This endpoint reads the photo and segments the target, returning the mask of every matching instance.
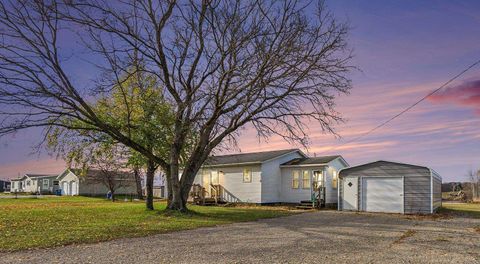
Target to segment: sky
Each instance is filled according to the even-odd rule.
[[[480,58],[480,1],[353,1],[339,0],[326,2],[337,18],[350,23],[349,42],[354,51],[353,63],[360,69],[351,74],[353,86],[350,94],[337,99],[337,109],[346,119],[345,123],[337,126],[336,130],[340,137],[322,134],[320,127],[312,123],[308,128],[311,141],[308,149],[302,149],[311,156],[341,154],[351,166],[378,160],[388,160],[422,165],[432,168],[442,176],[444,182],[466,180],[467,169],[480,168],[480,66],[476,67],[442,90],[387,125],[363,138],[348,144],[342,144],[357,137],[398,113],[444,83]],[[45,173],[60,173],[65,166],[63,162],[43,153],[35,153],[32,148],[41,138],[39,128],[20,132],[0,139],[0,178],[13,178],[26,172]],[[253,130],[245,130],[238,141],[241,152],[260,151],[299,147],[290,145],[276,136],[267,142],[259,142]],[[78,79],[89,78],[92,72],[74,63]]]

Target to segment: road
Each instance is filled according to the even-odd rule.
[[[420,217],[380,214],[358,213],[330,211],[319,211],[278,218],[219,226],[137,238],[122,239],[94,244],[65,246],[57,248],[34,250],[0,254],[0,263],[214,263],[374,263],[480,263],[480,233],[474,229],[480,226],[480,219],[466,218],[457,218],[437,219],[429,217]]]

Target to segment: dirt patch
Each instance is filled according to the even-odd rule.
[[[406,239],[413,236],[418,232],[414,230],[406,230],[397,240],[393,242],[393,244],[397,244],[400,243]]]
[[[406,219],[418,221],[433,221],[447,219],[453,218],[456,215],[452,213],[440,212],[439,213],[429,214],[420,214],[406,215],[404,216]]]
[[[330,211],[314,211],[307,213],[277,218],[169,233],[139,238],[122,239],[94,244],[68,246],[50,249],[25,251],[1,254],[1,263],[86,263],[211,263],[213,258],[217,263],[385,263],[391,264],[402,263],[477,263],[479,258],[478,251],[478,234],[472,230],[480,227],[480,219],[455,217],[446,221],[421,221],[409,220],[400,215],[378,214],[370,214]],[[171,254],[175,251],[183,254]]]

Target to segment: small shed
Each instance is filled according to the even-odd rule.
[[[434,213],[441,205],[441,187],[442,179],[437,173],[427,167],[387,161],[378,161],[339,170],[338,206],[339,210],[395,213],[410,214],[425,214]]]

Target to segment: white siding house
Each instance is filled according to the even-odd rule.
[[[57,177],[61,190],[63,195],[76,196],[74,195],[93,196],[104,196],[110,191],[103,182],[101,172],[97,170],[90,169],[84,172],[77,169],[67,169]],[[136,194],[136,185],[134,177],[131,173],[122,172],[113,178],[112,179],[116,186],[115,194]]]
[[[45,174],[25,174],[23,177],[11,180],[12,183],[11,188],[11,192],[41,193],[45,194],[54,192],[58,186],[55,178],[59,175],[53,174],[55,175],[49,174],[51,175]]]
[[[55,194],[58,190],[62,195],[73,196],[77,195],[94,196],[103,196],[107,194],[109,190],[100,180],[101,176],[97,170],[88,170],[84,173],[81,173],[80,170],[72,169],[67,169],[59,174],[48,175],[40,174],[25,174],[23,177],[11,180],[11,192],[37,193],[46,194]],[[136,194],[136,184],[133,175],[129,173],[121,173],[114,180],[120,183],[116,194]]]
[[[215,193],[214,186],[220,186],[222,199],[227,202],[264,203],[298,203],[303,200],[311,200],[312,196],[314,183],[318,183],[317,177],[322,180],[320,187],[325,187],[326,204],[336,204],[337,198],[336,182],[338,170],[348,166],[345,160],[340,156],[315,157],[311,158],[298,149],[283,150],[240,154],[217,156],[210,157],[196,176],[194,184],[202,186],[207,191],[207,195]],[[293,177],[297,177],[298,184],[293,185]],[[299,173],[305,176],[293,176]]]

